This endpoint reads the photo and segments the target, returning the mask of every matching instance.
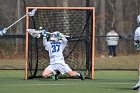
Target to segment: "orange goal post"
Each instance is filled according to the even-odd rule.
[[[49,65],[49,59],[48,54],[45,50],[42,43],[42,37],[38,38],[35,38],[30,35],[27,30],[30,29],[37,29],[37,31],[40,27],[44,30],[46,30],[49,32],[59,31],[64,34],[71,36],[67,38],[68,40],[68,44],[64,51],[65,62],[74,70],[79,71],[87,78],[95,79],[94,78],[94,49],[95,29],[95,8],[93,7],[26,7],[26,13],[30,12],[33,9],[37,9],[37,10],[34,16],[26,16],[26,54],[25,77],[26,80],[41,77],[41,76],[42,71]]]

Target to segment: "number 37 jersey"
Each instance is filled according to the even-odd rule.
[[[50,60],[50,64],[60,63],[64,64],[62,63],[65,63],[63,53],[65,47],[67,43],[67,40],[64,36],[63,40],[60,40],[57,42],[56,43],[52,41],[48,41],[44,39],[43,40],[43,44],[45,48],[45,51],[46,49],[49,53]]]

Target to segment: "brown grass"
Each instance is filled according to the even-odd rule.
[[[138,66],[138,65],[140,62],[140,55],[131,55],[129,56],[119,56],[110,58],[108,57],[103,56],[96,58],[95,59],[95,69],[123,69],[132,70],[136,70]]]
[[[5,60],[0,60],[0,69],[25,69],[25,60],[21,59],[3,59]]]
[[[111,69],[116,69],[131,70],[136,70],[138,66],[138,65],[140,62],[140,55],[130,55],[128,56],[119,56],[110,58],[107,56],[96,57],[95,60],[95,69],[108,69],[106,70]],[[25,60],[23,59],[7,59],[3,60],[0,60],[0,69],[25,69]]]

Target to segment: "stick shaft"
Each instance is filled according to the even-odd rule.
[[[30,16],[34,16],[34,15],[37,10],[38,9],[34,9],[30,12],[29,12],[16,21],[12,24],[6,28],[4,29],[7,30],[17,23],[24,18],[29,15]]]
[[[71,36],[65,35],[63,36],[65,37],[69,37]],[[55,33],[46,32],[49,34],[53,34]]]
[[[12,24],[5,29],[7,30],[13,26],[17,23],[28,15],[27,13],[26,15],[25,15],[16,21]]]

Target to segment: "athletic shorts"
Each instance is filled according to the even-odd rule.
[[[54,72],[54,70],[57,70],[61,72],[61,74],[64,74],[70,72],[68,71],[72,71],[72,69],[66,64],[61,64],[57,63],[59,64],[52,64],[48,66],[45,70],[50,70],[48,71]]]

